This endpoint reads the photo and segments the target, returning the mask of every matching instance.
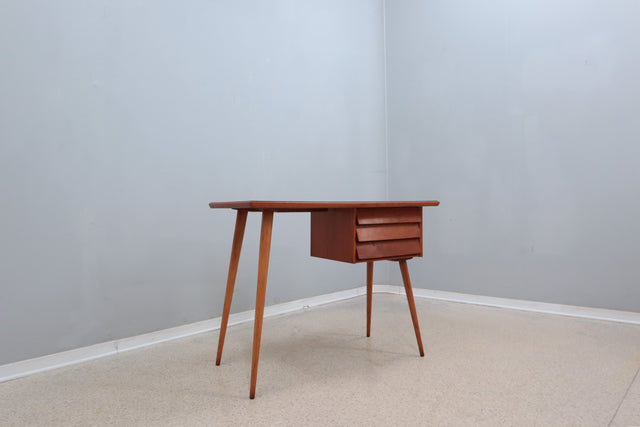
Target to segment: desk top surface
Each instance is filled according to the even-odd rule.
[[[331,209],[373,208],[412,207],[439,206],[439,201],[431,200],[433,201],[242,201],[220,202],[213,202],[209,203],[210,208],[223,208],[256,211],[301,212],[307,212]]]

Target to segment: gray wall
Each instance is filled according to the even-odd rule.
[[[541,0],[479,2],[470,0],[403,1],[389,0],[387,4],[388,111],[390,140],[389,181],[391,198],[438,197],[442,207],[426,211],[425,260],[412,264],[415,286],[476,294],[617,309],[640,311],[640,174],[640,3],[634,0],[593,1]],[[399,284],[398,274],[391,279]]]
[[[382,199],[387,193],[384,99],[383,12],[381,1],[149,1],[23,1],[0,1],[0,335],[0,364],[220,316],[235,214],[208,209],[208,201],[247,199]],[[363,285],[365,268],[309,258],[308,214],[288,214],[275,219],[267,305]],[[259,217],[250,214],[232,311],[254,307]]]
[[[413,286],[487,295],[640,311],[639,257],[640,186],[636,170],[640,159],[640,88],[636,80],[640,72],[640,7],[636,1],[547,1],[499,2],[386,0],[386,14],[381,1],[159,1],[24,1],[0,4],[0,364],[220,316],[234,217],[232,212],[208,210],[208,201],[243,199],[442,199],[441,207],[425,209],[425,258],[411,263]],[[275,219],[267,305],[362,285],[365,268],[308,257],[308,215],[288,214]],[[254,303],[259,216],[250,215],[232,311],[250,310]],[[387,263],[377,267],[376,282],[400,283],[400,276]]]

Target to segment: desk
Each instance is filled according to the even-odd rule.
[[[216,366],[220,364],[244,233],[248,212],[262,212],[259,255],[250,390],[250,399],[254,398],[255,394],[268,270],[274,212],[311,212],[311,256],[351,263],[367,262],[367,337],[370,336],[373,279],[373,262],[383,260],[398,260],[407,297],[420,355],[424,356],[418,321],[406,260],[423,255],[422,234],[422,206],[439,206],[439,201],[383,202],[290,202],[268,201],[243,201],[239,202],[213,202],[209,204],[210,208],[229,208],[237,211],[216,360]]]

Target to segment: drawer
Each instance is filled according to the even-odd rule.
[[[421,252],[421,242],[419,238],[413,239],[394,240],[384,241],[376,241],[363,243],[359,243],[356,245],[357,257],[360,260],[379,259],[408,256],[420,256]]]
[[[411,207],[389,208],[376,208],[331,209],[311,212],[311,255],[317,257],[352,263],[356,263],[374,260],[409,258],[422,256],[422,207]]]
[[[422,218],[422,209],[419,207],[410,207],[408,208],[365,208],[357,209],[356,215],[357,225],[368,225],[383,224],[421,222]]]
[[[391,240],[413,238],[420,238],[421,236],[420,223],[401,223],[399,224],[390,224],[367,226],[360,226],[356,229],[357,241],[360,242],[365,242],[383,240]]]

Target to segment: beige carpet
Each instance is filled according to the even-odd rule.
[[[251,352],[252,323],[229,328],[221,367],[214,366],[218,332],[204,334],[0,384],[0,425],[124,425],[412,425],[623,426],[640,425],[640,326],[588,320],[420,299],[416,299],[426,357],[419,357],[406,300],[401,295],[374,295],[372,338],[365,338],[365,297],[265,320],[256,400],[248,399]]]

